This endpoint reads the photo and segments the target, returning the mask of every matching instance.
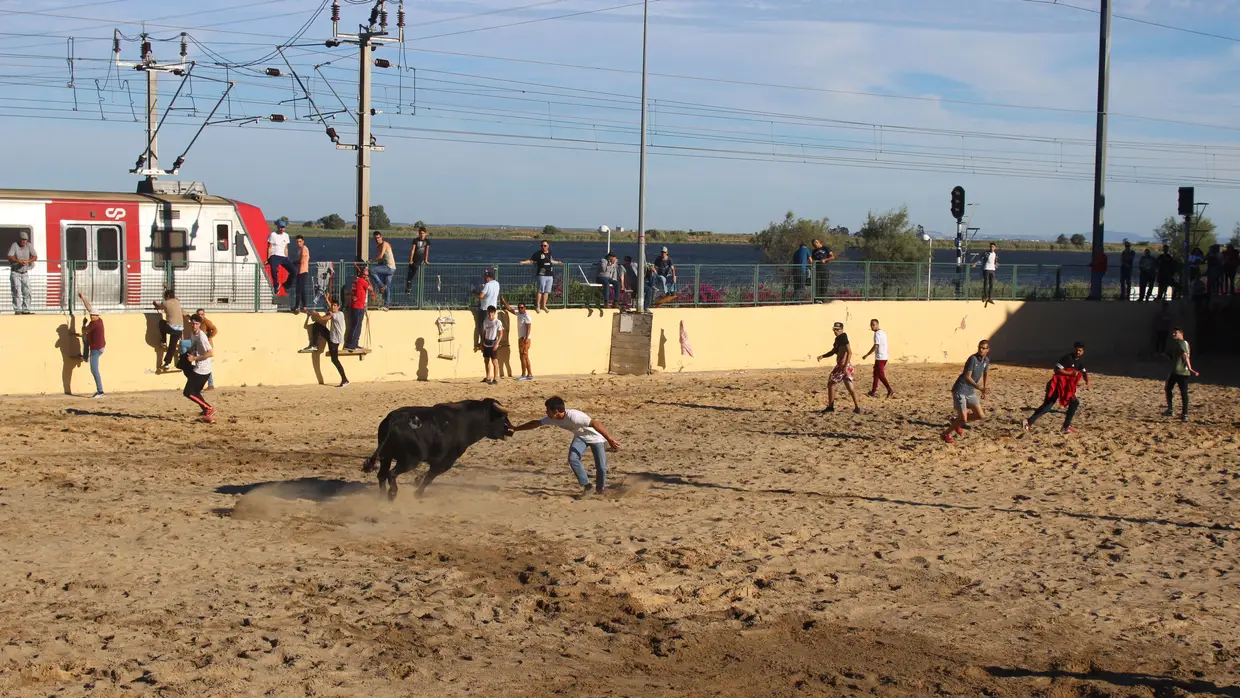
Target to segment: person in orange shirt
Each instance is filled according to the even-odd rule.
[[[305,312],[311,300],[311,280],[309,267],[310,261],[310,253],[303,236],[299,234],[296,238],[296,245],[299,256],[297,263],[297,271],[294,289],[294,295],[290,308],[293,313]]]

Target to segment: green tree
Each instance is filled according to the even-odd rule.
[[[339,215],[334,213],[323,217],[318,220],[319,225],[328,230],[339,230],[344,229],[348,226],[345,220]]]
[[[1240,223],[1237,223],[1234,229],[1231,237],[1228,243],[1240,249]]]
[[[1067,236],[1061,233],[1056,239],[1056,244],[1060,245],[1065,246],[1069,244],[1069,240]]]
[[[415,231],[427,226],[423,221],[419,219],[419,220],[415,222],[413,227]]]
[[[390,230],[392,226],[390,219],[385,211],[384,206],[380,205],[373,205],[369,207],[369,212],[371,228],[375,230]]]
[[[1182,256],[1183,252],[1184,232],[1184,224],[1173,217],[1168,217],[1159,227],[1154,230],[1154,235],[1158,242],[1169,246],[1173,255]],[[1217,238],[1216,226],[1207,216],[1193,220],[1193,227],[1189,240],[1189,249],[1200,247],[1204,251],[1211,245],[1216,244]]]
[[[1086,237],[1082,234],[1078,233],[1072,235],[1069,239],[1070,243],[1075,247],[1079,248],[1083,248],[1087,242]]]
[[[308,228],[314,228],[317,224],[313,221],[306,221],[303,226],[303,227]]]
[[[542,232],[544,236],[550,236],[558,234],[560,231],[556,226],[552,225],[545,225]]]
[[[825,242],[830,238],[829,220],[825,217],[819,220],[797,218],[793,211],[789,211],[782,222],[772,222],[762,231],[755,234],[752,239],[753,244],[761,248],[765,259],[768,263],[789,264],[793,253],[802,243],[808,245],[812,239],[819,239]]]
[[[916,227],[910,224],[907,207],[903,206],[877,216],[871,211],[856,236],[862,240],[864,253],[866,260],[879,261],[906,262],[920,261],[926,254],[925,244],[916,236]]]

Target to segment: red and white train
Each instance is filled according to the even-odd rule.
[[[81,291],[100,310],[148,309],[166,288],[173,288],[185,306],[244,311],[272,309],[271,284],[266,264],[269,226],[259,207],[207,193],[201,185],[185,183],[172,193],[141,194],[0,189],[0,249],[6,253],[24,231],[29,237],[40,260],[31,270],[32,310],[69,310],[75,294]],[[0,271],[0,289],[7,291],[10,271],[6,262]],[[12,300],[7,292],[0,292],[0,310],[12,310]]]

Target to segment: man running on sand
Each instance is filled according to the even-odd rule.
[[[985,417],[980,401],[986,398],[988,370],[990,363],[988,356],[990,345],[988,340],[981,340],[978,345],[977,353],[969,357],[962,372],[953,386],[952,392],[954,415],[947,429],[940,434],[945,443],[955,443],[951,435],[954,430],[958,436],[962,434],[971,414],[974,421],[982,421]]]
[[[836,321],[833,326],[833,331],[835,338],[833,349],[829,352],[818,357],[819,362],[831,356],[836,356],[836,364],[829,377],[828,388],[828,406],[821,412],[826,413],[834,412],[835,393],[837,384],[843,383],[847,389],[854,404],[854,413],[861,414],[856,394],[854,370],[851,364],[851,349],[847,335],[843,332],[844,324]]]
[[[528,422],[513,428],[514,432],[530,430],[546,425],[558,426],[573,433],[574,438],[570,444],[568,462],[583,489],[580,497],[588,497],[591,493],[590,482],[580,459],[588,446],[595,460],[596,482],[593,492],[600,495],[605,491],[607,470],[606,455],[606,446],[610,445],[614,451],[620,450],[620,445],[601,423],[579,410],[567,409],[564,400],[559,397],[551,397],[545,401],[546,417]]]
[[[1070,426],[1079,406],[1079,400],[1075,395],[1079,383],[1083,378],[1086,389],[1090,386],[1089,376],[1081,360],[1085,352],[1085,345],[1079,341],[1074,344],[1073,350],[1059,359],[1055,366],[1053,375],[1047,385],[1043,404],[1027,419],[1022,422],[1022,427],[1026,432],[1030,432],[1037,419],[1049,412],[1056,403],[1068,407],[1061,432],[1065,434],[1077,432]]]
[[[202,327],[202,319],[194,315],[190,320],[190,330],[191,348],[186,358],[193,367],[185,369],[186,385],[182,394],[202,409],[200,421],[214,424],[216,409],[204,400],[201,394],[212,372],[213,349]]]

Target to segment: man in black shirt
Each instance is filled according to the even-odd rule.
[[[669,294],[675,293],[676,275],[675,265],[674,264],[667,247],[662,247],[661,252],[654,262],[655,271],[656,277],[655,282],[661,285],[661,293],[664,297]]]
[[[419,226],[418,235],[414,240],[411,250],[405,286],[406,296],[411,293],[413,283],[421,265],[429,263],[429,250],[430,242],[427,236],[427,230],[425,226]]]
[[[1081,360],[1085,352],[1084,343],[1076,342],[1072,351],[1059,359],[1055,366],[1053,378],[1048,382],[1043,404],[1027,419],[1023,421],[1022,426],[1028,433],[1039,418],[1050,411],[1057,401],[1068,406],[1061,432],[1065,434],[1077,432],[1070,426],[1079,406],[1079,400],[1075,395],[1078,382],[1083,379],[1085,387],[1089,388],[1089,376]]]
[[[1131,278],[1136,255],[1129,241],[1124,240],[1124,249],[1121,254],[1120,277],[1120,296],[1121,300],[1130,300],[1132,282]]]
[[[832,356],[836,356],[836,364],[829,377],[828,388],[828,406],[822,411],[826,413],[835,412],[834,404],[836,387],[839,383],[843,383],[847,389],[854,404],[854,413],[861,414],[854,386],[855,382],[854,371],[851,361],[852,355],[848,337],[843,331],[844,327],[842,322],[834,322],[833,331],[835,338],[832,351],[818,357],[818,362]]]
[[[815,239],[812,243],[811,259],[813,264],[815,284],[814,298],[816,302],[826,298],[829,275],[827,264],[835,259],[832,250],[819,240]]]
[[[547,302],[553,287],[554,278],[552,266],[563,264],[552,257],[549,240],[542,240],[540,246],[540,250],[532,255],[529,259],[521,261],[522,265],[531,264],[535,266],[536,274],[536,304],[535,311],[549,312]]]
[[[1168,245],[1164,245],[1163,250],[1156,261],[1156,281],[1158,288],[1158,293],[1157,297],[1160,301],[1165,299],[1167,288],[1172,285],[1174,275],[1178,265],[1177,261],[1171,253]]]

